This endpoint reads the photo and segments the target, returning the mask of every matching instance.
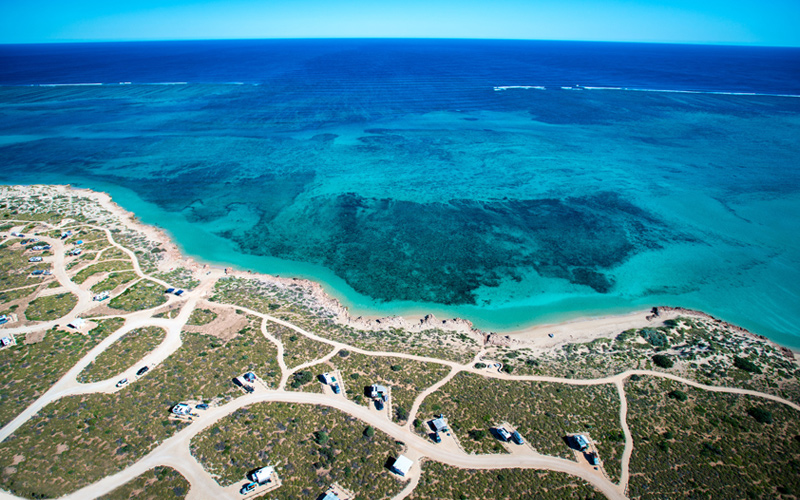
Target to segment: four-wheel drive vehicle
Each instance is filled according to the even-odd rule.
[[[255,482],[251,482],[246,484],[240,489],[240,494],[245,494],[250,492],[254,490],[258,485],[259,484]]]
[[[204,403],[202,403],[195,406],[195,408],[199,410],[207,410],[209,407],[209,405]]]
[[[147,366],[140,368],[136,373],[137,376],[140,376],[144,374],[148,371],[149,371],[149,367]]]

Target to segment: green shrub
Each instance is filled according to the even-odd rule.
[[[395,408],[395,412],[396,416],[399,421],[403,421],[407,420],[408,416],[408,410],[401,406],[399,406]]]
[[[687,394],[682,391],[678,390],[674,390],[670,392],[669,392],[667,396],[671,398],[681,402],[686,401],[688,398]]]
[[[477,362],[479,363],[475,363],[474,367],[477,369],[481,369],[486,368],[487,365],[485,363]]]
[[[747,409],[747,413],[758,422],[764,424],[773,424],[773,416],[771,412],[767,410],[760,408],[755,407]]]
[[[309,371],[300,371],[293,374],[294,379],[290,387],[297,388],[310,382],[313,380],[313,374]]]
[[[761,374],[762,370],[754,363],[748,359],[738,357],[734,357],[734,366],[744,371],[752,373]]]
[[[484,430],[469,430],[468,434],[470,438],[476,441],[480,441],[486,437],[486,431]]]
[[[322,446],[323,446],[328,442],[329,438],[329,436],[327,432],[323,430],[321,430],[314,433],[314,438],[316,443]]]
[[[666,335],[662,332],[654,329],[647,328],[640,330],[640,335],[650,344],[655,347],[664,347],[668,345],[668,339]]]
[[[375,433],[375,431],[373,427],[372,426],[368,426],[364,431],[364,435],[368,438],[370,438],[374,437]]]
[[[667,356],[662,354],[658,354],[651,357],[654,364],[662,368],[671,368],[674,364],[672,360]]]

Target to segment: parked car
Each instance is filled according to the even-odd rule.
[[[240,493],[242,494],[246,494],[254,490],[258,485],[259,484],[255,482],[251,482],[246,484],[240,489]]]
[[[431,436],[433,441],[436,443],[441,443],[441,437],[438,432],[434,432]]]
[[[520,445],[524,444],[524,441],[521,435],[516,431],[514,431],[511,435],[511,439],[515,444]]]
[[[378,411],[379,409],[379,411],[384,409],[384,405],[382,400],[381,399],[377,399],[374,401],[375,407]]]
[[[128,383],[128,379],[126,378],[124,378],[122,379],[116,383],[116,387],[121,387],[127,384]]]
[[[510,433],[503,427],[499,427],[495,429],[497,437],[501,440],[505,442],[509,441],[511,437],[511,433]]]
[[[334,394],[340,394],[341,392],[340,386],[337,384],[333,384],[332,387]]]
[[[243,387],[246,392],[249,393],[253,393],[254,391],[254,387],[249,385],[246,385],[246,383]]]
[[[195,406],[195,408],[199,410],[207,410],[209,407],[209,405],[204,403],[202,403]]]
[[[136,373],[137,376],[140,376],[144,374],[148,371],[149,371],[149,367],[147,366],[140,368]]]

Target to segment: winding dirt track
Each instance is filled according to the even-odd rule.
[[[278,391],[257,388],[255,393],[242,396],[225,405],[202,412],[200,418],[162,443],[130,467],[63,497],[67,499],[91,499],[104,494],[158,465],[172,466],[187,478],[191,486],[188,499],[237,498],[236,485],[222,488],[190,453],[190,439],[239,408],[262,402],[288,402],[332,407],[349,414],[407,444],[409,457],[425,457],[455,467],[470,469],[526,468],[559,471],[584,479],[612,500],[624,499],[629,479],[629,466],[633,443],[627,420],[627,404],[623,381],[632,374],[667,378],[699,389],[765,398],[800,410],[800,405],[776,396],[745,389],[710,386],[669,374],[650,370],[630,370],[608,377],[593,379],[573,379],[539,376],[520,376],[475,369],[473,365],[482,356],[483,350],[467,364],[402,353],[368,351],[321,337],[280,319],[238,306],[215,304],[221,307],[231,307],[262,318],[261,333],[276,346],[282,375]],[[602,475],[576,462],[533,452],[510,455],[472,455],[440,447],[416,434],[410,425],[398,426],[382,415],[339,396],[323,394],[285,391],[285,386],[290,376],[297,371],[329,359],[341,348],[371,356],[388,356],[441,364],[452,368],[446,376],[422,392],[413,403],[408,421],[412,422],[423,400],[448,382],[459,372],[465,371],[503,380],[534,381],[585,386],[607,384],[615,384],[620,400],[620,424],[625,437],[620,484],[615,484]],[[216,270],[201,277],[201,284],[182,299],[171,296],[168,303],[183,303],[179,314],[175,319],[152,318],[153,309],[117,315],[126,319],[124,326],[94,347],[53,386],[0,431],[0,441],[6,439],[49,403],[71,395],[116,392],[115,382],[124,377],[136,383],[135,371],[143,365],[154,366],[166,359],[182,346],[180,332],[198,303],[206,297],[223,273]],[[107,380],[89,384],[78,383],[77,377],[84,368],[117,340],[130,331],[144,326],[158,326],[166,329],[167,335],[159,346],[125,371]],[[280,324],[310,338],[331,345],[331,352],[324,356],[289,370],[284,363],[282,343],[269,333],[269,323]],[[60,284],[79,297],[78,305],[65,317],[58,320],[25,327],[0,329],[3,334],[21,334],[44,329],[69,321],[94,307],[90,292],[71,281],[66,272],[63,241],[51,238],[42,238],[54,247],[54,273]],[[167,283],[144,274],[133,252],[115,242],[110,231],[95,227],[104,231],[111,245],[124,251],[132,260],[136,274],[167,287]],[[412,469],[410,481],[395,498],[400,499],[409,496],[420,477],[418,461]],[[0,490],[0,499],[19,499]]]

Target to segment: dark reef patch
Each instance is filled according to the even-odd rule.
[[[336,196],[318,197],[311,202],[290,207],[276,217],[265,217],[253,228],[233,237],[244,252],[319,263],[333,270],[359,292],[381,300],[408,300],[452,304],[475,304],[477,288],[497,286],[504,280],[520,280],[520,270],[533,269],[543,276],[565,279],[604,294],[611,291],[615,282],[609,272],[639,251],[659,247],[664,239],[681,237],[652,215],[613,193],[563,199],[505,200],[479,201],[463,200],[435,203],[420,203],[404,200],[366,198],[350,192]]]

